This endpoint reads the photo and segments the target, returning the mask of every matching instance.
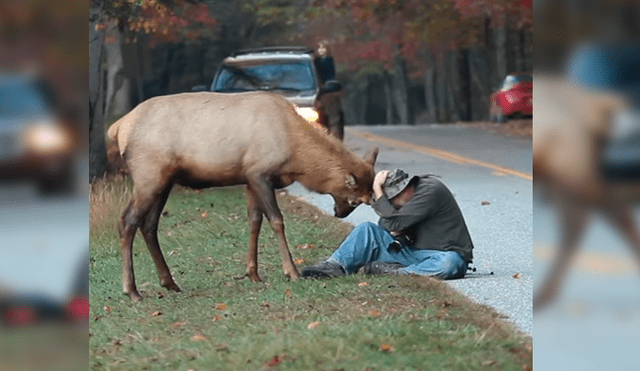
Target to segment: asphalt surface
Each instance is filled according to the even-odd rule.
[[[88,250],[89,213],[88,192],[88,159],[79,157],[76,162],[76,193],[57,195],[44,197],[38,194],[35,184],[24,181],[0,184],[0,280],[0,286],[19,294],[29,293],[46,296],[54,300],[63,302],[69,299],[74,287],[78,267]]]
[[[410,127],[396,126],[346,127],[345,145],[360,156],[377,145],[380,150],[375,170],[402,168],[410,174],[434,173],[441,176],[441,180],[450,188],[461,208],[474,243],[474,264],[477,272],[471,272],[462,280],[446,281],[469,298],[494,308],[523,332],[531,335],[533,330],[532,301],[532,215],[531,140],[508,137],[463,125],[423,125]],[[302,196],[309,202],[331,214],[333,209],[332,196],[310,193],[297,183],[286,189],[290,194]],[[359,207],[345,220],[355,225],[365,221],[377,222],[378,217],[371,207],[364,205]]]
[[[560,297],[550,306],[536,312],[534,323],[534,370],[640,370],[640,359],[637,355],[637,350],[640,346],[640,310],[638,305],[640,297],[640,269],[630,250],[627,242],[601,215],[593,214],[583,237],[578,256],[571,264],[571,269],[562,287]],[[558,222],[552,207],[546,203],[539,193],[535,192],[534,201],[535,217],[533,221],[534,231],[534,288],[538,288],[543,282],[557,249],[558,233]],[[640,220],[640,208],[635,208],[636,221]]]

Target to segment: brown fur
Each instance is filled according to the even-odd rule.
[[[158,218],[174,183],[197,188],[246,184],[251,231],[247,274],[254,282],[260,279],[257,273],[257,242],[263,215],[267,217],[279,238],[284,273],[294,279],[299,277],[286,242],[282,217],[276,202],[274,189],[284,187],[298,181],[312,191],[331,194],[335,199],[335,216],[345,217],[360,203],[370,203],[377,148],[364,160],[347,150],[339,140],[309,125],[286,99],[276,94],[260,93],[220,94],[216,93],[187,93],[154,98],[142,103],[110,127],[107,134],[116,143],[134,182],[134,195],[119,224],[123,257],[123,289],[134,301],[142,298],[136,289],[131,258],[131,247],[136,230],[140,228],[156,265],[163,287],[179,291],[166,265],[157,241]]]
[[[534,298],[534,310],[542,307],[557,297],[569,265],[577,250],[579,239],[588,221],[589,214],[593,211],[603,212],[631,243],[636,257],[640,263],[640,235],[629,206],[640,202],[640,182],[608,182],[599,171],[598,163],[605,140],[611,128],[611,119],[614,112],[627,106],[627,101],[622,97],[612,94],[588,90],[559,79],[536,76],[534,95],[535,115],[533,145],[534,181],[543,184],[558,210],[561,238],[558,255],[544,284]]]

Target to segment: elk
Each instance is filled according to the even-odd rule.
[[[250,227],[249,250],[245,274],[254,282],[259,281],[257,257],[258,238],[264,214],[278,236],[284,274],[292,279],[300,278],[292,259],[285,236],[283,218],[276,201],[275,189],[286,187],[296,180],[311,191],[332,195],[335,201],[334,212],[337,217],[344,218],[361,203],[371,204],[374,165],[378,152],[376,147],[363,159],[346,149],[340,141],[313,127],[297,114],[293,105],[279,95],[263,92],[229,94],[203,92],[177,94],[152,98],[140,104],[110,127],[107,134],[116,144],[134,183],[133,196],[118,224],[121,241],[124,292],[135,302],[142,298],[136,288],[132,258],[132,245],[136,230],[140,229],[157,269],[161,285],[169,290],[180,291],[173,279],[160,249],[157,236],[159,217],[174,184],[198,189],[219,186],[246,185]]]
[[[534,311],[556,299],[570,263],[577,252],[579,240],[588,222],[589,214],[595,211],[603,213],[631,244],[633,253],[640,264],[640,235],[632,213],[631,206],[640,202],[640,181],[616,181],[605,178],[600,170],[600,159],[606,141],[610,134],[612,117],[615,112],[628,106],[627,99],[620,95],[587,89],[561,79],[547,76],[536,77],[534,93],[535,121],[533,128],[533,156],[534,180],[544,185],[550,200],[557,207],[560,230],[560,245],[549,274],[534,298]]]

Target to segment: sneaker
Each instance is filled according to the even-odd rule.
[[[322,259],[318,264],[303,267],[301,271],[302,277],[307,278],[329,278],[339,276],[345,276],[346,273],[340,264],[335,261],[331,261],[327,259]]]
[[[393,275],[404,274],[404,272],[400,272],[399,269],[406,267],[402,264],[398,263],[391,263],[379,261],[374,261],[366,264],[362,268],[365,275]]]

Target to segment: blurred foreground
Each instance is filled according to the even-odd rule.
[[[88,318],[88,194],[86,182],[88,171],[86,150],[87,122],[87,62],[86,23],[88,4],[66,0],[61,2],[8,0],[0,3],[0,238],[0,370],[84,370],[87,364]]]
[[[633,353],[638,344],[636,330],[640,324],[640,312],[637,305],[640,293],[640,255],[639,210],[637,206],[640,201],[640,43],[640,1],[539,1],[534,7],[536,22],[536,46],[535,67],[533,155],[535,187],[534,198],[534,369],[576,370],[595,369],[638,370],[640,361]]]

